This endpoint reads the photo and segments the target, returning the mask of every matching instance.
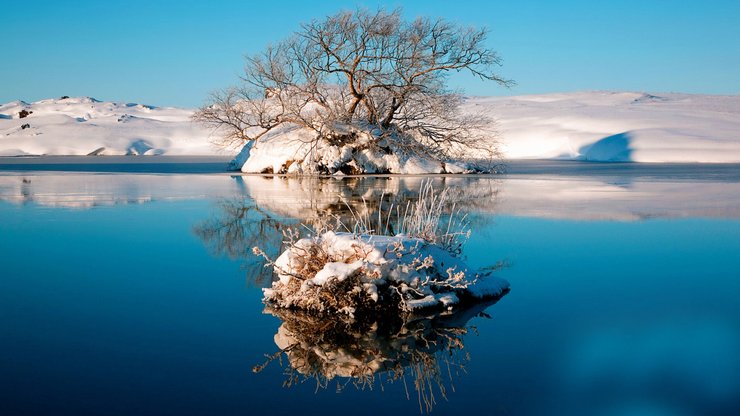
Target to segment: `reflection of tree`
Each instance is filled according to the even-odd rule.
[[[407,397],[411,398],[410,388],[415,391],[421,411],[431,411],[438,397],[447,398],[448,387],[452,387],[453,377],[461,372],[470,358],[468,353],[464,351],[464,337],[473,327],[468,326],[468,321],[475,316],[489,317],[483,311],[498,300],[470,305],[453,313],[443,313],[431,316],[377,316],[356,321],[343,317],[324,318],[305,312],[267,307],[265,311],[279,318],[282,322],[275,336],[275,342],[279,349],[276,353],[269,355],[264,363],[254,367],[254,372],[262,372],[272,361],[278,361],[284,369],[285,377],[284,386],[288,387],[308,381],[317,382],[317,388],[327,388],[330,381],[337,379],[337,390],[350,384],[359,389],[372,388],[375,384],[396,383],[403,384]]]
[[[214,217],[194,226],[194,233],[217,253],[243,260],[248,274],[248,282],[260,285],[268,283],[271,277],[269,271],[262,270],[260,259],[252,255],[251,248],[258,245],[272,258],[276,258],[281,248],[284,229],[303,224],[315,229],[336,226],[337,221],[350,226],[354,222],[353,215],[359,215],[374,220],[380,217],[391,233],[397,229],[395,222],[398,213],[417,200],[421,185],[426,178],[420,177],[372,177],[336,179],[332,178],[243,176],[239,178],[250,198],[241,197],[219,201]],[[454,209],[469,212],[494,210],[499,182],[489,177],[438,177],[432,180],[434,188],[447,188],[451,197],[455,202]],[[476,229],[488,217],[471,215],[467,218]]]
[[[272,256],[277,254],[282,242],[282,232],[285,228],[296,224],[296,221],[277,217],[259,207],[251,201],[242,199],[232,199],[218,202],[219,214],[195,226],[193,230],[198,237],[216,253],[227,255],[232,258],[245,260],[244,266],[247,271],[247,281],[259,285],[269,283],[270,274],[264,272],[259,258],[249,255],[251,247],[259,245]]]

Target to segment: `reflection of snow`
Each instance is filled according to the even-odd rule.
[[[224,176],[208,175],[191,176],[187,175],[138,175],[58,174],[35,174],[19,176],[0,176],[0,199],[14,204],[24,204],[31,203],[51,207],[85,209],[97,206],[144,203],[155,200],[176,200],[221,197],[239,192],[233,181]]]
[[[255,372],[263,371],[271,361],[280,359],[283,354],[287,358],[285,387],[307,381],[314,383],[321,388],[328,388],[328,382],[336,378],[344,378],[359,389],[372,388],[377,383],[396,383],[406,386],[407,394],[412,388],[416,392],[421,410],[430,411],[439,398],[446,398],[453,377],[463,373],[469,357],[464,350],[464,338],[469,331],[468,323],[473,317],[482,316],[482,312],[494,302],[490,301],[473,305],[453,313],[447,312],[412,316],[402,319],[397,316],[383,316],[367,321],[352,321],[347,318],[323,319],[309,313],[267,307],[265,312],[280,318],[282,322],[274,337],[274,341],[280,351],[268,357],[268,361],[254,368]]]
[[[498,213],[518,216],[539,217],[580,220],[615,220],[628,221],[655,218],[707,217],[734,218],[740,217],[740,182],[687,181],[675,180],[635,180],[625,185],[608,183],[588,177],[539,177],[524,179],[509,179],[502,181],[497,208]]]
[[[362,198],[370,205],[383,195],[386,202],[413,200],[424,178],[417,177],[361,178],[330,179],[247,176],[230,177],[223,175],[79,174],[73,173],[49,174],[30,173],[22,176],[0,176],[0,200],[16,204],[32,202],[46,206],[87,208],[94,206],[162,200],[217,198],[244,198],[278,216],[293,218],[310,223],[322,216],[346,211],[346,201],[352,202],[354,209],[362,210]],[[435,187],[451,188],[459,207],[474,212],[478,211],[520,216],[590,220],[635,220],[653,218],[707,217],[740,218],[740,182],[676,179],[652,180],[648,178],[632,179],[625,173],[622,182],[586,176],[534,176],[502,178],[498,176],[450,177],[434,179]]]
[[[300,219],[306,222],[311,222],[327,215],[347,213],[349,204],[363,215],[377,206],[382,196],[385,205],[395,204],[404,206],[409,200],[414,201],[418,196],[420,185],[428,178],[422,177],[376,177],[333,179],[277,177],[243,176],[243,180],[249,196],[261,207],[281,216]],[[491,178],[447,178],[433,179],[435,189],[447,188],[459,207],[471,210],[477,207],[492,210],[495,203],[499,181]]]

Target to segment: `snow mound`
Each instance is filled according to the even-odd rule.
[[[670,93],[666,94],[654,94],[635,92],[579,92],[572,93],[503,97],[479,97],[466,100],[464,111],[480,111],[495,117],[501,137],[501,151],[506,159],[556,159],[602,161],[666,163],[674,162],[740,163],[740,96],[717,96]]]
[[[373,134],[351,126],[341,126],[336,137],[317,139],[314,130],[293,126],[286,126],[270,132],[253,143],[249,143],[232,162],[232,166],[241,165],[241,171],[247,173],[265,173],[298,174],[316,173],[329,175],[386,173],[411,174],[461,173],[473,171],[473,167],[464,163],[446,164],[427,157],[416,155],[408,155],[377,138]]]
[[[209,143],[210,132],[191,122],[192,109],[165,108],[133,103],[103,102],[90,97],[65,97],[57,99],[46,99],[31,103],[17,100],[0,106],[0,155],[10,156],[21,155],[218,155],[224,152]]]
[[[265,301],[276,307],[312,311],[320,313],[338,313],[353,316],[356,312],[397,307],[406,312],[430,309],[448,310],[467,299],[483,299],[499,297],[507,291],[509,286],[505,280],[469,268],[461,259],[442,247],[417,238],[393,236],[361,235],[328,231],[316,237],[300,239],[289,246],[272,264],[278,279],[270,288],[263,289]],[[255,254],[261,254],[258,248]]]

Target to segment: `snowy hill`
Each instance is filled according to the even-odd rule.
[[[513,159],[527,158],[574,159],[602,161],[671,162],[740,162],[740,96],[720,96],[677,94],[655,94],[624,92],[581,92],[573,93],[519,96],[515,97],[471,97],[466,100],[465,111],[488,114],[496,119],[504,156]],[[0,155],[50,154],[55,155],[117,154],[218,155],[229,154],[210,145],[209,131],[190,122],[191,109],[161,108],[137,104],[102,102],[87,97],[44,100],[32,103],[17,101],[0,105]],[[30,112],[24,119],[19,116],[24,110]]]
[[[89,97],[75,97],[71,98],[49,99],[30,103],[15,101],[0,106],[0,155],[85,155],[92,154],[113,155],[140,154],[153,155],[211,155],[224,153],[210,144],[208,131],[189,121],[193,110],[174,108],[163,108],[131,103],[102,102]]]
[[[466,103],[467,111],[483,112],[496,118],[505,156],[514,159],[538,158],[543,159],[576,159],[602,161],[667,162],[740,162],[740,96],[720,96],[677,94],[654,94],[623,92],[581,92],[575,93],[507,97],[469,98]]]

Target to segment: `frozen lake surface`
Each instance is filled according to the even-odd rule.
[[[584,415],[660,414],[673,415],[730,415],[740,411],[740,182],[738,165],[625,165],[512,162],[508,175],[436,178],[435,187],[449,187],[473,222],[473,233],[464,251],[472,267],[506,261],[509,267],[497,272],[511,283],[511,292],[481,313],[412,323],[403,327],[438,336],[434,346],[381,327],[348,333],[350,341],[328,333],[293,354],[271,362],[259,373],[252,372],[287,339],[306,340],[296,317],[264,314],[261,290],[270,280],[249,250],[255,244],[277,252],[283,227],[301,223],[316,224],[329,214],[346,215],[344,200],[354,206],[383,197],[401,203],[414,198],[424,178],[304,179],[200,173],[219,170],[142,170],[126,173],[60,172],[0,166],[0,314],[0,414],[144,414],[418,414],[432,396],[431,414]],[[344,375],[358,370],[341,359],[367,355],[380,350],[387,364],[363,390]],[[310,376],[304,383],[300,353],[325,355],[327,383]],[[406,369],[398,380],[386,369],[392,364]],[[425,394],[416,393],[415,381],[430,381]],[[440,337],[454,333],[455,349]],[[284,387],[292,375],[299,383]]]

